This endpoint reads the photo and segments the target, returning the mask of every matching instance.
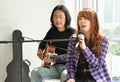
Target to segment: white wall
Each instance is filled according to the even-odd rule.
[[[58,4],[64,4],[63,0],[0,0],[0,41],[3,41],[12,40],[12,34],[13,30],[18,29],[20,29],[22,32],[23,36],[32,38],[36,40],[41,39],[44,37],[47,31],[50,27],[50,16],[53,8]],[[8,63],[12,60],[12,44],[0,44],[0,78],[0,82],[4,82],[5,79],[7,75],[6,71],[6,67]],[[37,58],[36,51],[37,53],[38,43],[36,42],[32,43],[23,43],[23,58],[26,59],[30,60],[31,64],[30,69],[31,70],[34,68],[38,66],[40,66],[40,60]]]
[[[78,0],[64,0],[64,3],[68,9],[70,13],[72,19],[71,22],[72,20],[71,25],[73,28],[77,28],[77,22],[76,24],[78,12],[77,11],[78,7],[77,9],[78,5],[77,7],[78,3]]]

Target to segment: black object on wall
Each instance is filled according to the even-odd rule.
[[[5,80],[5,82],[30,82],[29,73],[29,66],[24,60],[23,62],[22,55],[22,42],[24,39],[22,36],[22,34],[20,30],[16,30],[14,31],[13,32],[13,60],[8,64],[7,69],[7,76]]]

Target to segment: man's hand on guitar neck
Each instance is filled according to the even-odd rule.
[[[37,55],[42,61],[43,59],[43,53],[42,49],[39,49],[37,53]]]

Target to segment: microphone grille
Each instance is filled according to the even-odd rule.
[[[86,31],[84,29],[80,29],[80,32],[77,34],[84,34],[82,35],[86,36]]]

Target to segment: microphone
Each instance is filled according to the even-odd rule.
[[[80,33],[79,31],[78,35],[81,34],[85,36],[86,36],[86,31],[84,29],[80,29]]]
[[[86,31],[84,29],[80,29],[80,32],[79,30],[78,35],[81,34],[85,36],[86,36]],[[75,46],[75,50],[77,48],[80,42],[78,36],[76,39],[77,42]]]

